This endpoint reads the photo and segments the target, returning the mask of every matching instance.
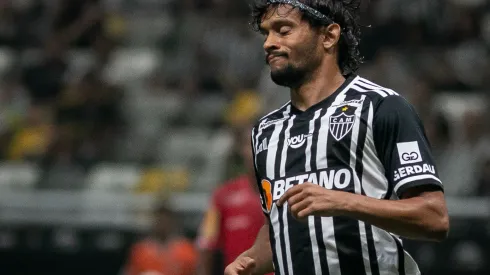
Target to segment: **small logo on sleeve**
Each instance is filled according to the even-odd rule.
[[[401,164],[407,164],[420,162],[423,160],[422,159],[417,141],[413,141],[411,142],[405,142],[397,143],[397,147],[400,161]]]

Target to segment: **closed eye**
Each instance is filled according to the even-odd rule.
[[[279,32],[280,36],[281,34],[282,36],[287,35],[291,32],[292,28],[291,26],[282,26],[281,28],[280,26]]]

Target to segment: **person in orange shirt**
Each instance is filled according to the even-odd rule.
[[[192,275],[196,272],[197,258],[197,252],[194,247],[193,243],[178,234],[179,230],[175,214],[167,203],[162,203],[156,208],[155,215],[155,222],[153,226],[152,235],[145,239],[135,244],[131,249],[128,261],[124,271],[124,275]]]

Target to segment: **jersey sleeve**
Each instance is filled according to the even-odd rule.
[[[258,186],[261,205],[262,210],[265,215],[268,216],[269,211],[267,210],[269,209],[272,202],[271,198],[271,183],[266,180],[261,180],[257,167],[256,158],[256,152],[255,135],[257,134],[256,129],[258,129],[258,127],[254,127],[252,130],[251,141],[253,162],[255,173],[256,182]]]
[[[436,167],[422,123],[411,105],[402,97],[393,95],[383,98],[375,110],[373,121],[373,130],[374,140],[378,156],[385,169],[385,173],[391,189],[399,198],[407,190],[413,187],[425,185],[431,185],[444,190],[438,175]]]

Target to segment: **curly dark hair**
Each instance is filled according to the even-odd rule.
[[[360,13],[361,0],[297,0],[300,2],[322,13],[332,20],[321,20],[307,12],[303,12],[303,19],[307,20],[311,26],[316,27],[330,25],[332,21],[340,25],[341,29],[341,36],[339,42],[339,50],[338,63],[343,75],[347,75],[356,72],[363,60],[359,48],[361,38]],[[254,0],[251,6],[252,10],[252,18],[251,25],[255,31],[260,31],[259,27],[263,19],[263,15],[267,12],[269,6],[277,7],[284,4],[269,4],[267,0]]]

